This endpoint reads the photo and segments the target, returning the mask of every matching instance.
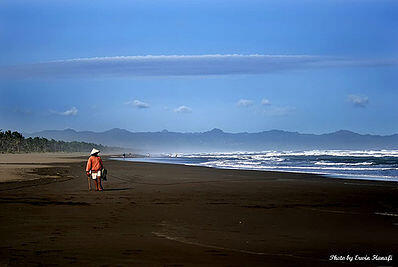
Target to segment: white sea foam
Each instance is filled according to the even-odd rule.
[[[349,170],[354,171],[374,171],[393,170],[397,170],[397,168],[372,168],[350,167],[334,167],[328,166],[324,167],[312,166],[288,166],[272,165],[268,165],[270,166],[264,165],[266,166],[258,166],[258,168],[265,169],[291,169],[314,170],[336,170],[345,171]],[[222,160],[218,161],[214,161],[202,163],[201,165],[212,167],[224,167],[241,168],[250,167],[250,165],[254,165],[253,163],[243,162],[242,162],[220,161]]]
[[[308,151],[273,151],[251,152],[245,152],[241,151],[233,152],[222,152],[204,153],[182,154],[182,156],[187,157],[204,158],[204,157],[227,158],[238,158],[244,155],[253,155],[263,157],[272,157],[295,156],[324,156],[347,157],[398,157],[398,150],[312,150]]]
[[[371,162],[365,162],[351,163],[331,162],[330,162],[321,161],[313,163],[316,165],[333,166],[364,166],[373,165],[373,163]]]
[[[376,212],[374,213],[378,215],[387,216],[398,217],[398,214],[396,213],[381,212]]]
[[[284,161],[285,159],[280,157],[276,157],[264,155],[255,155],[251,156],[251,158],[256,160],[263,161],[278,161],[276,162]]]

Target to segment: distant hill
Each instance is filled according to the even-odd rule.
[[[386,136],[364,134],[360,134],[345,130],[341,130],[336,132],[325,134],[303,134],[296,132],[292,132],[277,130],[273,130],[254,133],[227,133],[219,129],[214,129],[210,131],[194,133],[188,133],[170,132],[166,130],[159,132],[132,132],[122,129],[115,128],[104,132],[81,131],[79,132],[72,129],[58,130],[48,130],[26,135],[33,137],[43,137],[51,139],[69,141],[80,141],[96,143],[100,143],[105,145],[129,148],[149,152],[186,152],[231,151],[294,150],[323,149],[398,149],[398,134]]]

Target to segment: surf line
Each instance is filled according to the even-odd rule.
[[[162,233],[156,232],[152,232],[155,236],[169,240],[186,244],[191,245],[197,246],[222,250],[235,252],[254,255],[265,256],[271,256],[290,257],[302,259],[309,259],[323,261],[327,262],[326,261],[328,260],[321,259],[317,259],[301,256],[294,255],[292,254],[274,253],[256,252],[247,250],[243,250],[230,248],[220,247],[221,246],[208,245],[200,243],[185,240],[181,240],[181,238],[176,237],[172,237]]]
[[[362,215],[367,215],[367,214],[356,212],[343,211],[337,210],[331,210],[321,209],[313,208],[299,207],[302,209],[317,211],[333,213],[341,214],[345,214]]]
[[[394,213],[382,212],[375,212],[376,216],[377,215],[387,216],[398,217],[398,214]]]
[[[376,215],[387,216],[398,217],[398,215],[397,213],[381,212],[368,213],[352,212],[347,211],[331,210],[319,209],[315,208],[311,208],[299,207],[302,209],[311,210],[316,211],[333,213],[342,214],[362,215],[372,215],[372,214]]]

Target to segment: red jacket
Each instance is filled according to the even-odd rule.
[[[101,170],[103,168],[103,164],[101,158],[98,156],[90,156],[90,157],[87,162],[86,171],[87,172],[89,172],[91,170],[95,172]]]

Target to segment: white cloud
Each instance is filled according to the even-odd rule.
[[[354,95],[349,95],[348,98],[349,102],[355,106],[355,107],[359,107],[364,108],[369,104],[369,101],[368,97],[364,96]]]
[[[271,105],[271,102],[267,99],[263,98],[261,102],[262,105],[266,106]]]
[[[131,101],[125,102],[125,104],[134,106],[135,107],[139,109],[145,109],[150,107],[151,106],[147,103],[143,102],[139,100],[135,100]]]
[[[174,112],[181,113],[192,113],[192,109],[189,107],[183,105],[179,107],[175,109],[174,108]]]
[[[244,74],[261,74],[285,70],[332,67],[361,66],[370,67],[375,66],[398,65],[398,59],[382,60],[356,60],[344,58],[302,55],[249,55],[231,54],[223,55],[215,54],[213,55],[186,55],[136,56],[81,58],[22,65],[0,67],[0,77],[15,78],[59,78],[82,77],[94,78],[103,77],[161,76],[235,75]]]
[[[242,107],[248,107],[253,105],[253,101],[251,100],[245,99],[241,99],[237,102],[237,106]]]
[[[62,112],[54,111],[50,111],[50,112],[58,115],[67,116],[73,116],[77,115],[78,111],[79,110],[75,107],[73,107],[67,110]]]

